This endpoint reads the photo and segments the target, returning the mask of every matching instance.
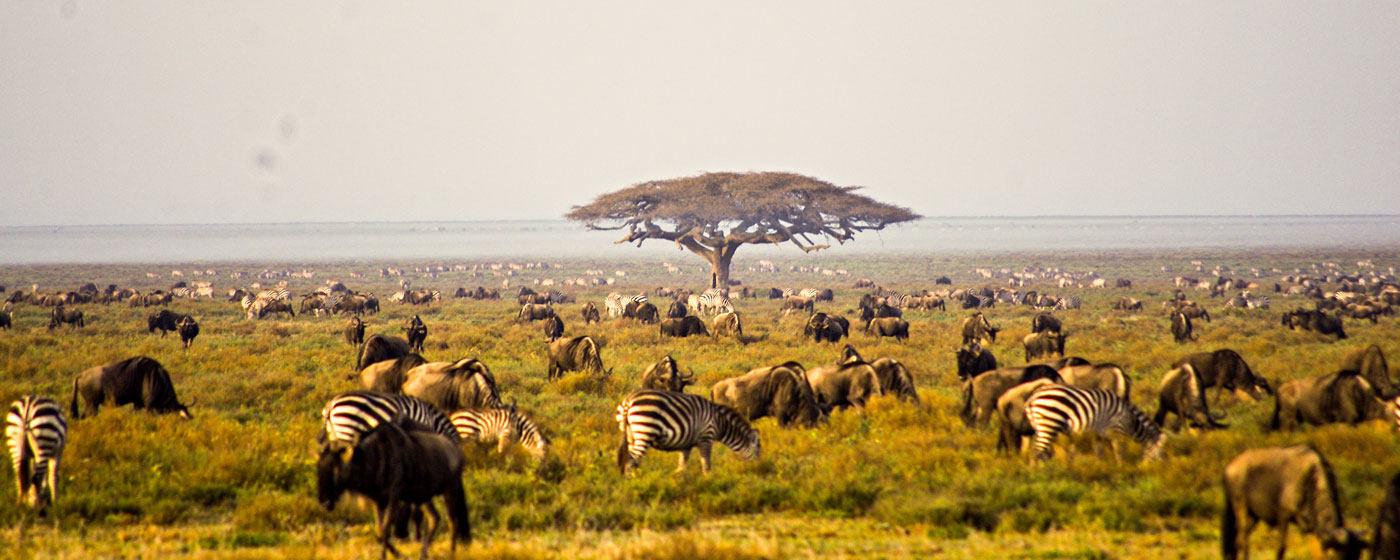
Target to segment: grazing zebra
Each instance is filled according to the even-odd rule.
[[[29,395],[12,403],[6,419],[5,434],[16,479],[18,494],[21,501],[38,510],[40,516],[46,515],[47,508],[56,498],[59,462],[66,443],[67,426],[60,405],[51,399]]]
[[[458,433],[450,420],[430,404],[414,397],[369,391],[351,391],[338,395],[327,402],[322,411],[323,427],[321,438],[354,444],[359,441],[360,437],[380,424],[391,420],[401,415],[424,425],[454,441],[459,441]]]
[[[798,296],[815,300],[822,294],[821,290],[813,288],[807,288],[799,290],[797,293]]]
[[[641,390],[631,394],[618,406],[616,417],[624,438],[618,449],[617,458],[619,468],[624,475],[629,468],[636,468],[642,455],[650,448],[681,453],[677,472],[683,472],[691,449],[698,447],[703,471],[709,473],[711,446],[716,440],[748,459],[757,459],[760,454],[759,433],[736,411],[696,395],[658,390]]]
[[[503,452],[510,442],[517,442],[528,450],[537,459],[541,459],[547,454],[550,442],[534,421],[519,413],[513,406],[509,408],[472,409],[455,412],[450,416],[450,420],[462,440],[474,440],[483,441],[496,440],[498,452]]]
[[[605,305],[609,318],[614,318],[623,316],[626,308],[631,302],[640,305],[648,302],[648,297],[644,294],[638,294],[631,296],[624,296],[618,292],[614,292],[609,294],[605,300]]]
[[[1072,295],[1067,297],[1059,299],[1055,306],[1056,309],[1065,310],[1080,309],[1082,305],[1082,299],[1076,295]]]
[[[177,288],[172,288],[170,292],[173,297],[182,298],[189,298],[193,296],[194,292],[193,288],[187,287],[175,287]]]
[[[1159,456],[1165,436],[1158,426],[1128,400],[1104,389],[1083,389],[1057,384],[1043,387],[1033,392],[1024,405],[1027,420],[1035,432],[1034,443],[1037,459],[1046,460],[1053,454],[1052,445],[1055,438],[1062,433],[1080,434],[1090,432],[1102,436],[1111,431],[1117,431],[1131,437],[1146,446],[1144,456],[1146,460],[1154,460]]]
[[[718,288],[711,288],[700,294],[696,299],[695,312],[699,314],[717,315],[722,313],[733,312],[734,308],[731,301],[727,295],[725,290]]]

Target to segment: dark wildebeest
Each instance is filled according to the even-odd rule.
[[[556,315],[544,320],[542,329],[546,341],[551,342],[563,336],[564,332],[564,324],[561,318]]]
[[[665,316],[668,318],[681,318],[688,315],[688,309],[685,303],[678,299],[675,299],[669,306]]]
[[[401,394],[420,399],[434,406],[446,415],[461,409],[476,408],[502,408],[494,376],[486,364],[474,358],[467,358],[454,362],[433,362],[420,365],[406,372]]]
[[[400,554],[391,543],[390,527],[406,522],[402,517],[425,511],[430,522],[423,540],[421,557],[425,558],[441,520],[432,499],[442,495],[452,525],[451,548],[454,555],[457,542],[471,543],[470,517],[461,475],[466,462],[456,442],[406,418],[384,423],[367,432],[356,444],[335,441],[324,445],[317,463],[318,499],[327,510],[333,510],[341,495],[347,492],[361,495],[374,502],[376,509],[376,531],[382,547],[381,558],[391,551],[396,557]]]
[[[1331,467],[1318,451],[1309,445],[1283,448],[1261,448],[1248,450],[1237,456],[1226,466],[1223,479],[1225,500],[1222,516],[1222,552],[1225,559],[1232,560],[1243,554],[1249,556],[1249,536],[1258,521],[1262,521],[1279,530],[1278,559],[1285,558],[1288,526],[1294,524],[1317,537],[1323,547],[1337,552],[1343,559],[1358,560],[1366,544],[1358,535],[1346,528],[1338,498],[1339,491]]]
[[[1119,278],[1115,280],[1115,287],[1120,288],[1132,288],[1132,281],[1129,279],[1123,278]]]
[[[532,321],[543,320],[555,315],[553,307],[549,304],[523,304],[517,318],[518,321]]]
[[[359,374],[362,388],[374,391],[397,394],[401,394],[403,385],[407,378],[407,372],[428,362],[420,355],[413,352],[404,356],[367,365]]]
[[[158,312],[148,315],[147,319],[148,329],[148,333],[153,333],[157,330],[161,331],[162,338],[169,332],[177,331],[177,323],[184,316],[173,312],[167,309],[163,309]]]
[[[1177,300],[1165,304],[1171,309],[1169,316],[1176,313],[1180,313],[1192,320],[1203,319],[1207,322],[1211,322],[1211,318],[1208,310],[1194,302]]]
[[[366,341],[355,365],[356,370],[362,369],[368,365],[405,356],[413,352],[407,341],[401,338],[379,334],[370,336]]]
[[[743,324],[742,319],[737,312],[726,312],[715,316],[712,320],[711,325],[711,329],[712,335],[716,337],[727,336],[732,336],[744,343],[743,334]]]
[[[67,310],[61,305],[56,307],[52,311],[48,329],[51,330],[64,324],[75,325],[78,327],[85,327],[83,311],[79,310]]]
[[[180,337],[183,349],[188,349],[200,332],[200,328],[197,322],[193,317],[186,315],[181,318],[177,324],[177,330]]]
[[[73,418],[81,418],[79,403],[80,395],[90,415],[95,415],[103,403],[118,406],[132,404],[135,408],[148,410],[155,413],[177,413],[184,418],[191,418],[188,407],[179,402],[168,372],[160,363],[150,357],[138,356],[91,368],[80,373],[74,380],[70,411]]]
[[[996,411],[999,421],[999,433],[997,443],[997,452],[1016,453],[1020,451],[1026,438],[1033,437],[1035,433],[1026,416],[1024,406],[1031,393],[1041,386],[1055,382],[1049,379],[1036,379],[1025,383],[1019,384],[1005,391],[996,401]]]
[[[9,330],[12,326],[13,321],[11,312],[8,310],[0,310],[0,329]]]
[[[804,336],[810,337],[817,342],[837,342],[848,335],[848,329],[843,327],[841,323],[831,316],[823,312],[819,312],[812,315],[804,326]]]
[[[649,302],[643,302],[629,301],[624,308],[623,317],[635,319],[644,324],[657,324],[660,320],[660,315],[659,311],[655,305]]]
[[[976,312],[964,319],[962,323],[963,344],[986,344],[991,342],[995,342],[997,334],[1000,330],[1000,327],[993,327],[981,312]]]
[[[1193,331],[1193,326],[1190,318],[1186,315],[1179,312],[1174,312],[1171,317],[1171,331],[1175,341],[1179,343],[1189,342],[1195,339],[1195,335]]]
[[[879,376],[872,365],[865,360],[848,344],[843,352],[844,359],[836,364],[817,367],[806,371],[806,377],[821,407],[828,410],[835,408],[843,409],[852,406],[863,407],[870,398],[883,394]]]
[[[1037,379],[1048,379],[1059,384],[1063,381],[1058,372],[1049,366],[1037,364],[1023,367],[1003,368],[983,373],[968,380],[963,383],[963,395],[960,415],[968,425],[981,425],[986,423],[995,411],[997,400],[1008,390],[1018,385]]]
[[[1307,310],[1299,309],[1283,314],[1281,323],[1293,330],[1300,328],[1307,331],[1317,332],[1324,335],[1335,336],[1339,339],[1347,339],[1341,318],[1330,316],[1319,310]]]
[[[1380,398],[1388,400],[1394,398],[1397,394],[1394,383],[1390,376],[1388,365],[1383,352],[1379,346],[1373,344],[1368,347],[1351,352],[1343,359],[1341,369],[1345,371],[1354,371],[1359,373],[1375,387]]]
[[[347,321],[347,325],[343,332],[345,341],[353,346],[357,346],[363,343],[365,338],[365,323],[357,316],[353,316]]]
[[[916,403],[919,401],[914,379],[906,366],[901,362],[893,358],[883,357],[869,363],[875,370],[880,383],[882,393],[894,395],[901,401],[912,401]]]
[[[428,334],[428,329],[419,316],[416,315],[406,323],[404,327],[410,350],[417,352],[422,352],[426,338]]]
[[[958,381],[964,381],[987,371],[995,370],[998,366],[996,359],[990,350],[985,349],[979,344],[973,343],[960,348],[955,352],[956,358]]]
[[[1273,393],[1273,389],[1266,379],[1254,373],[1250,367],[1238,353],[1229,349],[1219,349],[1212,352],[1192,354],[1174,363],[1172,368],[1180,368],[1189,364],[1198,376],[1203,389],[1216,388],[1216,400],[1219,401],[1222,393],[1227,390],[1231,391],[1242,397],[1257,400]]]
[[[601,322],[600,312],[594,303],[590,301],[584,304],[581,313],[585,325]]]
[[[662,335],[673,337],[687,337],[693,335],[710,335],[701,318],[694,316],[687,316],[679,319],[669,318],[661,321],[659,329]]]
[[[899,340],[906,340],[909,336],[909,323],[905,319],[894,317],[879,318],[871,319],[867,325],[866,332],[871,335],[879,337],[893,337]]]
[[[689,373],[682,372],[673,357],[669,354],[662,359],[646,368],[641,377],[641,389],[666,390],[676,392],[684,392],[685,387],[694,383],[694,377],[693,372]]]
[[[1365,421],[1386,417],[1388,405],[1381,398],[1374,386],[1358,373],[1349,371],[1340,371],[1317,377],[1291,380],[1282,384],[1277,391],[1275,407],[1270,424],[1271,429],[1293,430],[1301,424],[1323,425],[1331,423],[1346,423],[1355,425]]]
[[[1176,415],[1171,430],[1180,430],[1184,423],[1199,429],[1210,429],[1227,427],[1218,422],[1210,410],[1205,391],[1205,384],[1195,367],[1189,363],[1184,363],[1169,371],[1163,378],[1159,395],[1159,407],[1153,418],[1154,422],[1165,429],[1169,428],[1165,423],[1168,414]]]
[[[731,407],[747,419],[751,421],[767,416],[775,417],[780,426],[788,427],[795,422],[805,427],[813,427],[825,416],[807,379],[805,369],[798,363],[790,361],[780,365],[755,369],[743,375],[722,380],[712,387],[711,398],[715,403]]]
[[[776,288],[770,288],[767,293],[767,298],[771,300],[782,299],[785,297],[783,290]]]
[[[558,377],[562,377],[565,372],[584,371],[596,374],[611,375],[611,369],[604,370],[604,366],[597,343],[589,336],[578,336],[570,338],[560,339],[548,344],[548,361],[547,378],[552,380]]]
[[[1036,334],[1047,331],[1055,333],[1062,333],[1062,322],[1051,314],[1043,311],[1032,318],[1031,329],[1032,334]]]
[[[1384,499],[1379,511],[1372,539],[1371,559],[1393,558],[1400,558],[1400,473],[1390,479]]]
[[[1026,362],[1041,358],[1058,357],[1064,357],[1065,341],[1068,335],[1063,333],[1047,331],[1026,335],[1023,340]]]

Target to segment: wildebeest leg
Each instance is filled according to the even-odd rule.
[[[1291,521],[1283,521],[1278,525],[1279,545],[1276,557],[1278,560],[1285,560],[1287,544],[1288,528]]]
[[[708,440],[703,440],[698,445],[702,468],[702,473],[709,473],[711,465],[711,454],[712,442]]]
[[[431,543],[440,525],[441,518],[439,513],[431,500],[423,505],[427,518],[428,529],[425,535],[421,536],[422,542],[422,546],[420,554],[421,559],[426,560]]]
[[[687,466],[687,462],[691,449],[685,449],[680,451],[679,455],[678,466],[675,472],[678,473],[683,473]]]
[[[390,541],[391,537],[390,528],[391,521],[393,521],[401,506],[395,499],[391,498],[386,505],[376,504],[376,509],[377,521],[376,519],[377,533],[381,542],[381,560],[387,557],[391,551],[397,559],[401,555]]]

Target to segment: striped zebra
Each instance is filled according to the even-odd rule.
[[[618,406],[616,418],[624,438],[617,451],[618,468],[625,474],[629,468],[637,468],[640,459],[649,448],[681,452],[677,472],[683,472],[691,449],[698,447],[703,471],[709,473],[711,445],[717,440],[748,460],[760,457],[760,434],[736,411],[696,395],[658,390],[641,390],[631,394]]]
[[[631,296],[624,296],[618,292],[614,292],[609,294],[605,300],[605,305],[609,318],[614,318],[623,316],[626,308],[630,303],[636,303],[639,305],[648,302],[648,297],[644,294],[638,294]]]
[[[1055,307],[1056,309],[1063,310],[1067,310],[1080,309],[1082,305],[1082,299],[1076,295],[1072,295],[1059,299]]]
[[[733,312],[734,308],[725,290],[718,288],[712,288],[706,290],[699,295],[696,300],[695,310],[697,314],[717,315],[722,313]]]
[[[175,287],[177,288],[172,288],[170,292],[173,297],[180,298],[190,298],[194,295],[194,290],[189,287]]]
[[[1165,437],[1160,428],[1130,401],[1104,389],[1083,389],[1055,384],[1042,387],[1031,393],[1024,405],[1027,420],[1035,433],[1034,445],[1037,459],[1044,460],[1051,457],[1053,440],[1061,433],[1082,434],[1088,432],[1105,437],[1111,431],[1117,431],[1131,437],[1145,446],[1144,458],[1149,461],[1158,459]]]
[[[821,290],[813,288],[807,288],[799,291],[797,294],[800,297],[807,298],[815,300],[819,296],[821,295]]]
[[[5,434],[16,479],[18,494],[21,501],[36,509],[41,516],[45,514],[49,505],[56,500],[59,462],[66,443],[67,426],[60,405],[51,399],[29,395],[12,403],[6,419]]]
[[[322,438],[356,444],[361,436],[381,424],[401,415],[424,425],[454,441],[459,441],[458,432],[450,420],[430,404],[414,397],[369,391],[350,391],[339,395],[328,401],[321,412],[323,423]]]
[[[462,441],[470,440],[485,441],[496,440],[498,452],[503,453],[509,443],[517,442],[528,450],[537,459],[542,459],[547,454],[550,442],[535,422],[519,412],[513,407],[506,408],[470,409],[455,412],[449,417]]]

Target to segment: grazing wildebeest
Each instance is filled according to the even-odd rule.
[[[843,353],[844,359],[836,364],[817,367],[806,371],[806,376],[820,406],[828,410],[835,408],[862,407],[870,398],[883,394],[879,376],[873,366],[860,357],[851,346],[847,345]]]
[[[1339,371],[1317,377],[1295,379],[1284,383],[1278,388],[1274,412],[1270,424],[1271,429],[1293,430],[1301,424],[1323,425],[1331,423],[1357,424],[1365,421],[1386,417],[1387,406],[1373,386],[1357,372]]]
[[[1057,383],[1062,383],[1062,379],[1056,370],[1048,366],[1039,364],[1022,367],[1002,368],[984,373],[963,382],[963,395],[960,415],[967,425],[981,425],[986,423],[995,410],[997,400],[1009,389],[1018,385],[1038,379],[1048,379]]]
[[[403,385],[407,378],[407,372],[428,362],[420,354],[411,353],[397,358],[372,363],[364,367],[359,374],[362,389],[395,394],[401,394]]]
[[[1064,333],[1048,331],[1026,335],[1023,339],[1026,360],[1028,363],[1036,359],[1054,357],[1063,357],[1065,353],[1064,348],[1066,339],[1068,335]]]
[[[1211,318],[1208,310],[1194,302],[1188,301],[1175,300],[1164,304],[1170,309],[1169,316],[1176,313],[1180,313],[1192,320],[1202,319],[1207,322],[1211,322]]]
[[[1189,342],[1195,339],[1195,335],[1193,331],[1193,326],[1190,318],[1186,315],[1180,312],[1172,313],[1171,320],[1171,331],[1175,341],[1179,343]]]
[[[200,332],[200,328],[197,322],[193,317],[186,315],[180,319],[176,326],[184,349],[188,349]]]
[[[969,344],[976,343],[985,345],[991,342],[995,342],[997,334],[1001,329],[998,327],[993,327],[981,312],[976,312],[963,320],[962,324],[963,344]]]
[[[656,324],[661,320],[659,311],[656,306],[648,301],[639,302],[637,301],[630,301],[625,305],[622,317],[635,319],[644,324]]]
[[[471,408],[497,408],[502,406],[494,376],[486,364],[474,358],[466,358],[453,362],[435,362],[419,365],[406,372],[401,394],[418,398],[432,405],[445,414],[449,414],[457,410]]]
[[[1062,322],[1051,314],[1046,312],[1042,312],[1033,317],[1031,325],[1031,333],[1035,334],[1048,331],[1055,333],[1062,332]]]
[[[555,315],[553,307],[549,304],[536,304],[531,303],[522,305],[521,309],[517,317],[517,321],[532,321],[543,320]]]
[[[562,376],[565,372],[584,371],[596,374],[611,375],[611,369],[604,370],[604,366],[597,343],[590,337],[584,335],[556,340],[548,345],[548,357],[547,378],[551,380]]]
[[[1341,318],[1330,316],[1320,310],[1310,310],[1298,309],[1283,315],[1281,323],[1292,330],[1301,329],[1320,333],[1324,335],[1335,336],[1339,339],[1347,339]]]
[[[894,395],[901,401],[908,401],[919,402],[915,381],[908,369],[903,363],[893,358],[883,357],[870,362],[871,367],[875,370],[880,383],[882,393]]]
[[[1112,306],[1112,309],[1124,311],[1143,311],[1143,302],[1136,298],[1124,296],[1119,298]]]
[[[1246,362],[1236,351],[1229,349],[1219,349],[1212,352],[1192,354],[1174,363],[1172,368],[1179,368],[1189,365],[1194,369],[1203,389],[1216,388],[1216,401],[1226,389],[1242,397],[1254,400],[1261,399],[1265,396],[1273,394],[1273,390],[1268,381],[1254,372]]]
[[[659,330],[662,335],[673,337],[686,337],[694,335],[710,335],[701,318],[694,316],[687,316],[679,319],[669,318],[661,321]]]
[[[657,362],[652,364],[645,369],[641,377],[641,389],[667,390],[677,392],[684,392],[685,387],[694,383],[694,373],[686,373],[681,371],[677,363],[669,354]]]
[[[747,419],[751,421],[767,416],[775,417],[780,426],[788,427],[795,422],[805,427],[812,427],[821,421],[825,415],[807,378],[805,370],[798,362],[789,361],[777,366],[754,369],[743,375],[722,380],[712,387],[711,398],[715,403],[731,407]]]
[[[79,406],[80,395],[90,415],[95,415],[103,403],[118,406],[132,404],[135,408],[148,410],[155,413],[177,413],[184,418],[191,418],[188,407],[179,402],[168,372],[160,363],[150,357],[138,356],[91,368],[80,373],[74,380],[70,411],[73,418],[83,418]]]
[[[798,296],[795,295],[786,297],[781,305],[780,310],[793,310],[804,311],[810,314],[814,312],[815,304],[815,299],[813,298]]]
[[[959,381],[964,381],[985,372],[997,369],[998,365],[996,359],[990,350],[984,349],[980,344],[972,343],[959,348],[955,353]]]
[[[1034,390],[1043,385],[1055,382],[1051,380],[1042,378],[1019,384],[1005,391],[996,401],[996,411],[999,421],[999,433],[997,443],[997,452],[1016,453],[1023,449],[1026,438],[1033,437],[1035,433],[1026,416],[1024,406],[1026,400]]]
[[[581,313],[585,325],[601,322],[601,318],[600,313],[596,305],[591,301],[584,304]]]
[[[457,443],[409,419],[401,418],[393,422],[381,423],[354,444],[336,441],[329,442],[322,449],[317,463],[318,499],[327,510],[332,510],[345,491],[361,495],[374,502],[376,509],[376,531],[382,547],[381,558],[391,551],[397,557],[399,553],[391,543],[391,527],[407,521],[403,517],[425,511],[430,522],[425,535],[420,556],[426,559],[428,550],[440,524],[440,516],[431,501],[442,495],[452,525],[451,548],[455,555],[456,542],[471,543],[470,517],[462,480],[465,461]]]
[[[1154,422],[1165,429],[1168,414],[1176,415],[1171,430],[1180,430],[1184,422],[1198,429],[1210,429],[1227,427],[1218,422],[1210,410],[1205,393],[1205,384],[1195,367],[1186,362],[1169,371],[1163,378],[1159,395],[1159,407],[1153,418]]]
[[[810,337],[817,342],[837,342],[848,335],[848,329],[833,317],[823,312],[819,312],[812,315],[804,326],[804,336]]]
[[[688,315],[688,308],[685,302],[675,298],[669,306],[665,316],[668,318],[681,318]]]
[[[9,330],[12,326],[13,321],[12,314],[9,310],[0,310],[0,329]]]
[[[64,324],[80,327],[85,327],[83,311],[79,310],[67,310],[64,306],[60,305],[52,310],[48,329],[51,330]]]
[[[1120,366],[1110,363],[1082,364],[1068,365],[1057,368],[1064,384],[1083,389],[1100,389],[1109,391],[1122,398],[1129,399],[1131,394],[1131,380]]]
[[[1391,558],[1400,558],[1400,473],[1390,479],[1385,496],[1379,511],[1372,539],[1371,559]]]
[[[727,336],[732,336],[743,342],[743,325],[741,316],[736,312],[726,312],[715,316],[712,320],[711,327],[712,334],[716,337]]]
[[[1351,352],[1343,359],[1341,369],[1345,371],[1354,371],[1359,373],[1373,385],[1382,399],[1390,399],[1395,397],[1397,393],[1394,383],[1390,376],[1388,365],[1382,349],[1377,345],[1373,344],[1364,349],[1359,349]]]
[[[879,337],[893,337],[899,340],[906,340],[909,336],[909,323],[905,319],[894,317],[886,317],[884,318],[874,318],[869,321],[866,328],[866,333]]]
[[[405,356],[413,352],[406,339],[379,334],[370,336],[366,341],[354,367],[358,370],[370,365],[386,360],[390,360]]]
[[[1222,516],[1222,550],[1224,559],[1233,560],[1241,554],[1249,556],[1249,536],[1258,521],[1262,521],[1279,530],[1279,546],[1277,556],[1280,560],[1285,557],[1288,526],[1294,524],[1317,537],[1323,547],[1335,551],[1344,559],[1352,560],[1359,559],[1366,544],[1358,535],[1346,528],[1338,498],[1339,490],[1331,467],[1318,451],[1308,444],[1284,448],[1260,448],[1247,450],[1234,458],[1225,468],[1223,480],[1225,500]]]
[[[343,332],[344,340],[353,346],[357,346],[365,341],[365,324],[361,318],[357,316],[353,316],[347,321],[347,325]]]
[[[426,338],[428,334],[428,329],[419,316],[415,315],[404,326],[407,341],[411,350],[417,352],[422,352]]]
[[[157,330],[161,331],[162,338],[169,332],[177,331],[177,322],[184,316],[173,312],[167,309],[163,309],[158,312],[148,315],[147,319],[148,329],[148,333],[153,333]]]
[[[546,342],[551,342],[563,336],[565,328],[562,320],[557,314],[544,320],[542,324],[542,329]]]

